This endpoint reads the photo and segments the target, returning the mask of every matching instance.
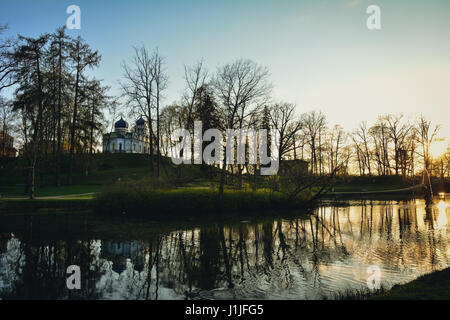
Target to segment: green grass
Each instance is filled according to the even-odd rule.
[[[134,154],[96,154],[93,161],[94,165],[90,174],[86,175],[80,167],[82,161],[77,162],[74,172],[72,185],[67,185],[67,175],[65,174],[67,163],[67,159],[63,160],[62,169],[63,173],[60,180],[62,184],[60,187],[56,187],[54,181],[53,169],[50,167],[41,169],[43,173],[37,172],[36,176],[35,191],[35,195],[39,197],[56,196],[97,192],[104,186],[117,182],[119,180],[138,180],[149,175],[150,172],[148,155]],[[0,167],[0,193],[1,197],[24,197],[26,179],[24,168],[26,165],[24,159],[18,159]],[[182,177],[190,182],[190,186],[196,186],[207,185],[207,183],[201,179],[201,170],[199,166],[194,166],[184,165],[181,169]],[[161,168],[161,175],[165,177],[166,173],[172,177],[175,175],[175,167],[168,158],[163,158],[162,162],[166,169]]]
[[[309,196],[305,195],[293,201],[288,201],[283,194],[277,192],[257,191],[242,191],[226,190],[221,200],[217,190],[205,188],[152,188],[145,180],[138,183],[119,183],[107,188],[95,196],[94,209],[96,213],[113,216],[122,215],[156,218],[164,218],[177,216],[198,215],[220,215],[225,212],[244,212],[277,209],[290,209],[297,208],[309,200]]]

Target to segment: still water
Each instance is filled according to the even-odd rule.
[[[368,267],[373,266],[380,271],[379,278],[384,288],[410,281],[423,274],[450,266],[450,200],[440,199],[427,208],[422,200],[394,201],[344,201],[337,203],[325,202],[310,215],[302,214],[287,218],[266,218],[202,225],[195,227],[172,229],[155,222],[150,231],[133,234],[133,222],[123,223],[123,227],[117,226],[117,238],[114,230],[103,236],[101,232],[92,232],[93,227],[85,225],[86,234],[77,238],[68,229],[52,240],[35,233],[36,219],[20,235],[3,224],[0,229],[0,297],[18,299],[314,299],[333,298],[342,293],[367,289]],[[66,286],[66,268],[70,265],[79,265],[81,269],[81,290],[68,290]],[[121,228],[129,228],[126,238]],[[64,228],[55,222],[53,229]]]

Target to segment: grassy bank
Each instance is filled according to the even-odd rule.
[[[159,218],[166,217],[183,216],[190,214],[200,215],[205,214],[212,215],[227,212],[254,212],[273,209],[294,209],[304,205],[310,197],[307,193],[293,201],[287,201],[286,196],[278,192],[271,192],[263,190],[253,191],[244,191],[226,190],[220,200],[218,190],[206,188],[175,188],[156,189],[141,183],[119,183],[107,188],[95,196],[94,203],[94,211],[99,214],[110,215],[121,215]]]
[[[335,300],[450,300],[450,267],[441,271],[436,271],[432,273],[424,275],[408,283],[396,285],[389,290],[382,287],[380,290],[372,291],[366,288],[365,289],[348,291],[340,293],[335,296]]]
[[[61,186],[57,187],[55,185],[54,169],[51,167],[40,167],[37,171],[36,175],[35,194],[37,197],[58,196],[96,192],[100,191],[104,186],[114,183],[119,180],[138,180],[150,175],[149,164],[149,156],[142,154],[93,154],[91,170],[86,171],[82,164],[88,160],[82,159],[75,163],[72,185],[67,185],[67,180],[66,169],[68,166],[67,154],[63,156],[61,177],[60,178]],[[18,158],[0,166],[0,197],[25,197],[26,173],[26,169],[27,165],[25,159]],[[173,176],[178,173],[188,182],[201,185],[203,181],[202,177],[204,174],[199,166],[189,165],[184,165],[177,172],[176,168],[168,158],[162,158],[161,176]]]
[[[54,169],[50,164],[51,158],[41,162],[41,166],[37,168],[36,177],[35,193],[37,197],[59,196],[98,192],[106,185],[110,185],[118,181],[137,181],[150,176],[149,163],[149,156],[141,154],[94,154],[88,171],[86,167],[87,159],[81,158],[76,158],[72,185],[67,185],[66,169],[68,165],[68,155],[62,157],[60,182],[61,186],[55,187]],[[388,190],[406,188],[421,182],[421,178],[411,179],[405,179],[399,176],[365,176],[361,177],[353,176],[341,176],[336,178],[336,183],[333,192],[358,192]],[[17,158],[6,163],[0,164],[0,198],[25,197],[26,171],[27,164],[24,158]],[[210,171],[197,165],[183,165],[179,167],[174,165],[169,158],[162,157],[161,176],[171,179],[175,177],[181,180],[179,184],[188,187],[210,186]],[[437,181],[433,187],[436,192],[450,191],[450,182],[441,186]],[[261,179],[261,187],[265,182]],[[231,184],[234,179],[230,179]]]
[[[420,277],[406,284],[394,286],[391,290],[371,298],[377,300],[432,300],[450,300],[450,267],[441,271],[437,271]]]

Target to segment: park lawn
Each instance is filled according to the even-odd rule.
[[[98,172],[87,177],[85,177],[78,175],[74,176],[73,183],[72,185],[62,185],[58,187],[51,185],[42,186],[36,185],[35,190],[35,194],[37,197],[60,196],[76,194],[93,193],[100,191],[104,185],[111,184],[119,180],[136,180],[148,174],[149,169],[145,167],[135,168],[110,169]],[[0,186],[0,195],[3,197],[23,197],[25,188],[24,184],[21,180],[17,180],[21,183],[11,184],[2,183]],[[63,175],[61,180],[64,182],[67,178]],[[51,177],[47,179],[51,182]]]
[[[60,196],[99,192],[104,186],[112,184],[118,181],[127,181],[140,180],[150,174],[148,160],[145,155],[131,154],[99,154],[94,156],[99,163],[99,167],[88,176],[82,174],[80,170],[75,170],[72,181],[72,185],[67,185],[67,176],[63,171],[60,180],[63,186],[59,187],[54,186],[54,177],[52,171],[48,170],[43,176],[36,174],[35,194],[37,197]],[[0,196],[4,198],[7,197],[24,197],[25,185],[25,177],[22,160],[18,159],[17,161],[4,167],[0,167]],[[202,186],[209,186],[208,179],[197,179],[201,171],[198,166],[190,165],[183,165],[181,169],[183,177],[193,180],[185,186],[195,187]],[[162,158],[161,176],[166,176],[166,171],[169,176],[175,176],[174,166],[168,158]]]
[[[401,285],[396,285],[390,290],[374,297],[371,299],[380,300],[450,300],[450,268],[448,268],[443,270],[424,275],[411,282]]]

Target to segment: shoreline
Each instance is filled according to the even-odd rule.
[[[223,213],[244,210],[257,211],[263,209],[272,210],[276,209],[285,210],[290,210],[298,208],[305,209],[313,207],[322,200],[327,201],[372,200],[399,200],[421,199],[421,194],[396,193],[328,193],[323,195],[313,203],[306,198],[300,199],[294,203],[289,203],[279,195],[274,196],[268,192],[238,191],[225,191],[226,194],[236,195],[238,200],[234,199],[228,207],[219,202],[213,190],[193,188],[181,188],[174,190],[158,190],[153,194],[167,196],[166,203],[157,198],[163,213],[171,213],[179,211],[192,201],[196,202],[201,211],[217,210]],[[35,211],[49,209],[89,209],[101,215],[110,209],[117,215],[121,215],[124,210],[129,211],[134,209],[135,201],[138,197],[140,209],[145,209],[155,203],[152,199],[140,197],[135,193],[124,196],[116,194],[111,200],[115,203],[120,199],[125,205],[120,207],[108,202],[104,207],[99,199],[103,194],[96,192],[90,193],[36,197],[33,201],[25,197],[8,197],[0,198],[0,213],[27,210]],[[207,201],[208,205],[202,206],[197,202],[202,199]],[[241,208],[237,201],[246,201],[245,208]],[[192,213],[195,208],[188,208],[187,212]],[[178,206],[174,205],[174,201],[182,203]],[[437,193],[434,199],[441,199]],[[260,199],[265,203],[257,203]],[[210,201],[218,203],[213,205]]]
[[[429,273],[419,277],[407,283],[393,286],[390,290],[374,296],[369,299],[372,300],[450,300],[450,266],[445,269]]]

